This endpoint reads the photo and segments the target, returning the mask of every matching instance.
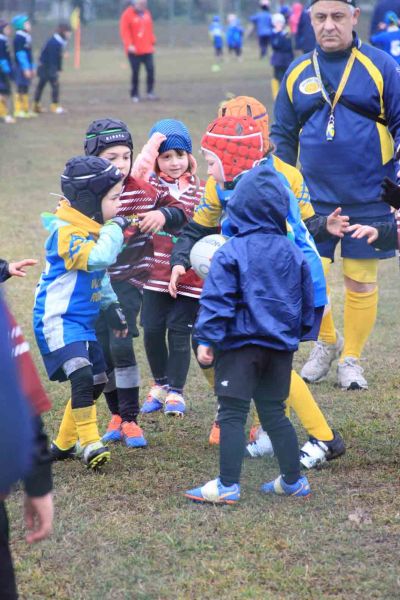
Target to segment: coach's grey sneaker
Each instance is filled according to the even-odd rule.
[[[339,363],[337,369],[337,380],[338,384],[342,389],[351,390],[357,390],[368,389],[368,384],[363,374],[364,370],[360,365],[358,359],[350,356],[344,358],[343,362]]]
[[[331,344],[321,341],[316,341],[308,359],[301,371],[301,377],[308,383],[316,383],[325,379],[329,371],[333,361],[340,357],[343,347],[344,341],[342,336],[337,331],[336,334],[337,338],[335,344]]]

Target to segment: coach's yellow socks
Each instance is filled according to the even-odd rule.
[[[371,292],[359,293],[346,289],[345,295],[344,312],[344,347],[340,359],[341,361],[348,356],[359,358],[375,324],[377,314],[378,296],[378,288]]]
[[[56,446],[61,450],[66,450],[74,446],[78,439],[78,436],[74,418],[73,417],[71,402],[71,398],[67,403],[64,412],[62,420],[57,437],[55,441]]]
[[[89,444],[100,440],[97,424],[97,415],[96,406],[94,403],[92,406],[81,408],[72,409],[72,412],[75,423],[80,444],[83,448]]]

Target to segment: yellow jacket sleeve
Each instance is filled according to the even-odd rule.
[[[58,231],[58,255],[64,260],[65,268],[68,270],[88,270],[88,259],[91,251],[95,245],[95,241],[88,238],[88,233],[85,231],[73,225],[62,226]]]
[[[214,178],[209,177],[206,183],[204,194],[197,207],[193,217],[194,222],[205,227],[217,227],[220,223],[223,211],[216,189],[216,182]]]

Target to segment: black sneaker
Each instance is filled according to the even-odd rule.
[[[53,440],[50,446],[50,450],[49,450],[51,461],[59,461],[68,459],[72,459],[79,458],[81,451],[79,441],[71,447],[65,450],[59,448]]]
[[[326,457],[328,461],[335,459],[345,454],[346,448],[343,438],[341,436],[337,431],[333,430],[334,435],[334,439],[330,441],[325,442],[326,446],[328,447],[328,451]]]

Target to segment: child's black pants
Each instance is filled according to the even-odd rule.
[[[260,346],[248,346],[223,352],[216,356],[215,391],[218,396],[219,408],[218,421],[220,425],[220,477],[223,485],[229,486],[239,482],[245,446],[245,425],[252,397],[255,403],[263,429],[268,433],[280,468],[280,472],[286,483],[295,483],[300,476],[299,450],[297,436],[292,424],[285,414],[285,402],[289,393],[293,356],[292,352],[279,351]]]

